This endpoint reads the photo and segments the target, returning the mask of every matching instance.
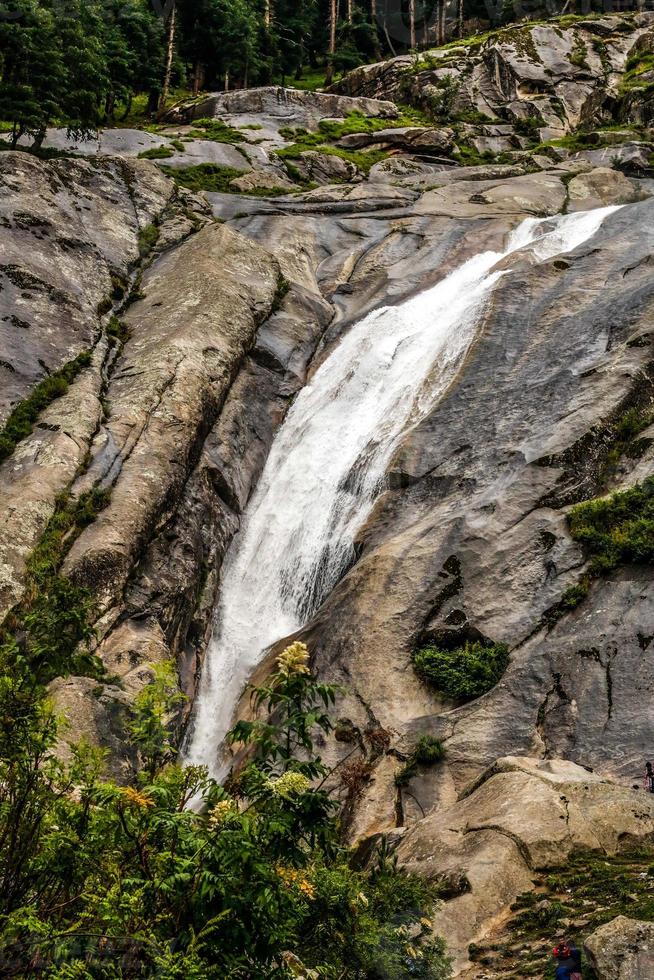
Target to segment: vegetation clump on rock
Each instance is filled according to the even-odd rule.
[[[83,368],[91,363],[91,352],[85,351],[59,369],[51,373],[34,387],[29,396],[22,401],[13,409],[0,433],[0,461],[10,456],[18,442],[29,436],[39,415],[50,403],[66,394],[69,386]]]
[[[572,537],[583,545],[592,558],[590,568],[591,573],[596,575],[605,574],[621,564],[630,563],[651,563],[654,559],[654,477],[650,477],[642,483],[622,492],[581,503],[572,509],[569,516],[569,524]]]
[[[469,701],[479,697],[491,689],[500,680],[509,662],[509,649],[505,644],[480,641],[468,641],[464,645],[451,649],[443,649],[436,646],[427,646],[417,651],[414,656],[414,664],[417,674],[447,697],[462,701]]]
[[[445,754],[445,749],[442,742],[432,736],[426,735],[421,737],[404,765],[395,775],[395,782],[397,786],[407,785],[412,778],[418,774],[420,766],[427,767],[432,766],[443,759]]]

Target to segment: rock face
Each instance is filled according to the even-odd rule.
[[[654,800],[642,799],[637,792],[612,785],[580,767],[565,761],[509,757],[497,761],[480,779],[473,790],[451,806],[435,811],[406,832],[399,843],[398,854],[407,866],[439,881],[459,881],[458,892],[443,905],[435,920],[435,929],[447,937],[451,952],[465,965],[468,943],[484,934],[488,922],[522,893],[531,889],[534,870],[559,867],[571,851],[599,848],[606,853],[614,853],[625,840],[650,836],[654,830]],[[617,979],[620,974],[606,974]]]
[[[599,980],[650,980],[654,975],[654,923],[637,921],[621,915],[595,931],[585,944],[585,950]]]
[[[647,90],[631,90],[623,97],[622,84],[630,54],[651,49],[654,21],[651,12],[620,17],[591,18],[563,27],[555,24],[523,25],[495,32],[487,39],[468,41],[425,52],[414,58],[404,56],[353,70],[332,88],[341,94],[411,101],[442,117],[452,116],[465,125],[464,141],[479,153],[512,151],[528,144],[529,133],[537,133],[541,142],[562,136],[598,117],[613,124],[617,115],[625,121],[651,123],[651,99]]]
[[[93,591],[97,603],[96,644],[111,681],[68,676],[53,683],[52,697],[75,721],[76,729],[109,748],[116,775],[127,762],[122,716],[158,661],[176,659],[182,687],[192,698],[211,629],[223,558],[241,522],[277,431],[294,396],[355,321],[370,311],[424,291],[482,250],[502,251],[519,222],[603,206],[625,206],[606,217],[600,232],[570,253],[537,265],[526,255],[503,274],[481,316],[474,340],[443,397],[395,448],[384,491],[357,538],[355,561],[303,632],[320,676],[345,688],[337,711],[350,741],[327,743],[323,754],[335,762],[357,747],[370,774],[356,800],[345,799],[350,840],[366,843],[387,832],[410,867],[448,882],[448,897],[436,920],[464,970],[468,942],[485,937],[518,894],[533,887],[532,872],[579,848],[613,849],[654,835],[651,797],[631,789],[651,748],[654,673],[654,593],[652,565],[625,566],[593,584],[585,601],[566,613],[559,603],[586,572],[586,557],[567,531],[568,506],[654,474],[654,371],[652,353],[654,221],[648,133],[627,127],[615,146],[603,136],[583,149],[535,145],[535,139],[566,133],[584,118],[594,134],[619,100],[628,56],[652,43],[649,14],[523,28],[472,46],[444,49],[416,66],[410,58],[355,71],[340,87],[370,95],[396,95],[407,82],[417,103],[452,90],[452,103],[433,125],[392,128],[396,105],[341,96],[260,90],[217,95],[177,108],[161,144],[192,129],[193,119],[210,116],[252,135],[234,150],[242,165],[228,193],[188,194],[135,153],[146,134],[113,137],[120,156],[43,162],[23,153],[1,153],[0,406],[4,418],[46,374],[88,349],[92,360],[0,467],[0,613],[4,615],[22,595],[26,562],[62,491],[111,490],[109,504],[75,541],[63,570]],[[412,654],[427,642],[453,646],[480,637],[507,644],[512,655],[504,678],[483,697],[462,706],[425,687],[412,669]],[[349,134],[339,141],[344,156],[312,149],[293,162],[304,191],[262,198],[264,188],[296,191],[274,150],[288,143],[279,130],[343,117],[352,109],[389,121],[381,131]],[[444,741],[445,759],[397,786],[394,778],[424,734]],[[616,434],[627,411],[635,408],[649,421],[633,454],[623,452]],[[510,156],[456,167],[451,155],[482,138]],[[372,148],[389,151],[367,173],[346,154]],[[207,139],[162,163],[201,162]],[[123,322],[120,343],[107,330],[112,310]]]

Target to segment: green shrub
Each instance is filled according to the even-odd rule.
[[[200,767],[180,767],[166,721],[181,701],[172,664],[156,668],[153,683],[136,698],[126,727],[142,766],[124,786],[102,778],[103,752],[83,746],[73,747],[69,764],[59,761],[51,751],[58,736],[58,722],[44,703],[32,698],[13,722],[13,739],[1,724],[15,708],[25,674],[19,659],[6,650],[0,682],[0,946],[20,974],[31,975],[35,942],[47,976],[65,976],[49,970],[51,958],[66,961],[66,976],[150,976],[273,980],[301,976],[437,980],[452,976],[442,939],[431,935],[428,918],[437,900],[437,888],[403,869],[382,844],[368,869],[354,870],[339,837],[338,804],[324,787],[329,772],[313,749],[313,730],[332,728],[326,712],[336,693],[309,673],[307,648],[297,642],[283,652],[266,687],[253,690],[262,720],[237,725],[229,738],[247,751],[249,760],[225,790]],[[108,951],[129,954],[129,972],[105,972]],[[189,808],[191,798],[203,805]]]
[[[414,656],[414,665],[418,675],[445,695],[456,700],[467,701],[477,698],[491,689],[501,678],[509,662],[509,650],[505,644],[495,644],[476,641],[466,642],[463,646],[448,650],[432,646],[421,649]]]
[[[397,786],[407,785],[410,780],[417,775],[419,766],[432,766],[443,759],[446,752],[441,741],[431,736],[426,735],[421,737],[405,764],[395,775],[395,782]]]
[[[590,567],[591,573],[598,575],[607,573],[619,565],[630,563],[651,564],[654,560],[654,477],[649,477],[643,483],[625,491],[615,493],[609,496],[584,502],[573,507],[568,517],[570,531],[573,538],[581,543],[592,560]]]
[[[30,395],[13,409],[0,433],[0,461],[9,457],[17,444],[31,434],[34,425],[40,413],[54,401],[66,393],[69,386],[83,368],[91,363],[91,352],[84,352],[58,370],[50,374],[33,389]]]
[[[234,191],[230,186],[232,179],[243,176],[244,171],[233,168],[212,164],[201,164],[182,168],[175,168],[162,166],[162,170],[178,184],[195,192],[243,193],[255,197],[270,197],[287,194],[288,190],[280,188],[272,189],[256,188],[247,192]]]
[[[201,139],[224,143],[230,143],[235,144],[244,142],[245,138],[242,132],[227,125],[219,119],[201,118],[192,122],[197,128],[190,132],[191,138]]]
[[[106,332],[113,342],[117,342],[120,346],[126,343],[130,336],[130,330],[126,323],[116,316],[112,316],[108,325],[107,324]]]

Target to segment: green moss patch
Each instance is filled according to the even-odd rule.
[[[509,661],[509,651],[507,645],[473,641],[452,649],[442,649],[435,646],[428,646],[417,651],[414,656],[414,667],[420,677],[446,696],[461,701],[469,701],[479,697],[494,687],[504,673]]]
[[[138,232],[138,247],[141,258],[145,258],[151,254],[155,247],[159,238],[159,229],[156,224],[150,224]]]
[[[255,188],[247,192],[235,191],[230,185],[233,179],[244,175],[243,171],[229,167],[206,163],[182,168],[161,167],[177,184],[196,192],[207,191],[205,192],[233,193],[256,197],[273,197],[288,194],[288,189],[278,188]]]
[[[18,443],[30,435],[40,413],[55,400],[63,396],[82,369],[91,363],[91,352],[85,351],[57,371],[50,374],[33,389],[30,395],[13,409],[0,433],[0,461],[9,457]]]
[[[156,160],[169,158],[175,155],[175,151],[172,147],[162,146],[157,147],[153,147],[138,154],[138,158],[141,159]]]
[[[72,674],[103,678],[104,672],[101,662],[88,650],[92,632],[90,624],[94,609],[92,597],[87,589],[62,575],[60,570],[66,555],[85,527],[92,523],[109,502],[109,490],[94,489],[75,499],[64,493],[59,497],[52,515],[38,544],[28,560],[24,597],[0,627],[0,662],[18,654],[27,660],[34,686],[44,685],[56,677]]]
[[[387,151],[379,150],[365,150],[351,151],[325,144],[317,144],[300,142],[276,151],[277,155],[284,160],[292,159],[299,159],[303,153],[309,150],[313,150],[326,155],[336,156],[355,165],[360,172],[367,174],[374,165],[388,157]]]

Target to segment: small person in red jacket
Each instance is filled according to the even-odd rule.
[[[562,941],[553,948],[553,956],[557,961],[556,980],[582,980],[581,969],[581,954],[579,950],[573,942]]]

